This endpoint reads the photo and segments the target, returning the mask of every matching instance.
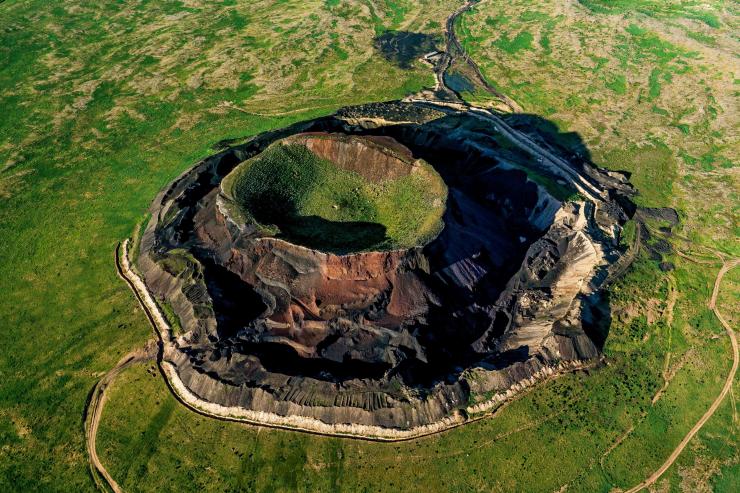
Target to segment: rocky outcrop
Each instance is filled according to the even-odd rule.
[[[566,201],[559,195],[582,164],[559,176],[477,116],[464,110],[409,103],[387,103],[342,109],[335,115],[258,136],[204,160],[172,183],[154,201],[151,220],[143,236],[137,265],[151,293],[174,310],[183,329],[168,344],[164,356],[189,393],[216,406],[293,419],[300,417],[330,426],[359,426],[404,430],[458,422],[464,414],[488,409],[518,389],[557,372],[599,359],[599,349],[592,316],[586,323],[582,314],[592,306],[607,270],[619,257],[615,235],[625,218],[630,188],[624,179],[590,167],[586,178],[603,199]],[[374,180],[411,173],[418,158],[432,164],[449,189],[443,230],[424,245],[408,249],[340,255],[313,250],[268,236],[229,213],[220,184],[234,167],[280,139],[301,143],[319,155]]]

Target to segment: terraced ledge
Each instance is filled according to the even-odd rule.
[[[300,416],[282,416],[278,414],[222,405],[206,401],[193,394],[183,383],[174,364],[167,360],[175,350],[173,332],[142,280],[131,268],[128,258],[129,239],[125,239],[121,246],[119,273],[131,287],[160,339],[163,349],[158,358],[158,364],[167,381],[168,387],[179,402],[199,414],[217,419],[240,422],[261,426],[330,436],[389,442],[410,440],[443,432],[491,416],[508,402],[521,395],[536,384],[571,372],[596,366],[602,361],[598,358],[587,360],[575,360],[545,367],[527,379],[516,383],[504,392],[497,393],[485,401],[467,407],[464,412],[456,412],[434,423],[407,429],[400,429],[354,424],[328,424],[317,419]]]

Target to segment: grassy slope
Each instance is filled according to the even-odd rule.
[[[4,348],[0,363],[0,491],[86,491],[94,486],[87,475],[81,417],[86,397],[96,379],[125,353],[150,337],[150,329],[130,293],[113,272],[114,243],[130,234],[158,190],[196,160],[212,151],[208,147],[223,138],[244,136],[328,112],[341,105],[400,97],[432,79],[423,66],[405,72],[388,64],[369,48],[377,23],[365,2],[344,3],[338,16],[328,13],[323,2],[283,1],[273,16],[274,2],[201,1],[57,3],[13,0],[0,3],[0,108],[0,291],[0,341]],[[439,21],[445,17],[437,6],[418,16],[424,6],[405,2],[410,23],[422,28],[430,18]],[[223,107],[224,100],[251,112],[278,116],[261,116]]]

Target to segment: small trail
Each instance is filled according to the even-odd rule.
[[[692,257],[689,255],[680,251],[681,250],[675,250],[676,255],[683,259],[695,264],[708,265],[715,265],[717,264],[716,260],[711,260],[699,259]]]
[[[604,470],[604,462],[607,456],[619,446],[634,430],[634,425],[630,425],[628,429],[621,435],[617,439],[613,444],[609,446],[607,450],[603,453],[599,461],[601,466],[602,470]]]
[[[674,366],[673,368],[667,371],[664,371],[664,383],[661,387],[656,393],[653,397],[651,401],[651,405],[655,405],[655,404],[662,396],[662,395],[667,389],[673,379],[678,372],[682,369],[694,352],[693,348],[688,350]]]
[[[691,429],[659,469],[638,485],[626,491],[625,493],[635,493],[653,484],[671,467],[690,441],[713,415],[732,388],[740,359],[737,340],[735,332],[725,320],[717,308],[716,303],[722,279],[728,271],[740,264],[740,258],[728,262],[723,260],[723,265],[716,277],[713,292],[708,305],[725,329],[730,339],[733,353],[733,364],[720,393],[707,411]]]
[[[118,375],[127,368],[137,363],[154,359],[156,355],[156,344],[151,340],[146,346],[131,352],[126,355],[98,381],[94,388],[85,410],[85,430],[86,446],[92,475],[99,489],[107,491],[105,484],[115,493],[122,493],[121,488],[108,472],[100,461],[97,453],[96,442],[99,424],[107,397],[107,390]]]
[[[463,59],[473,71],[480,84],[492,95],[505,104],[513,113],[522,112],[522,108],[513,100],[499,91],[488,82],[479,67],[466,51],[460,42],[455,32],[455,24],[459,16],[469,11],[484,0],[468,0],[464,5],[452,13],[446,20],[445,31],[447,42],[446,48],[448,59],[442,72],[441,81],[445,88],[449,89],[444,83],[444,75],[458,57]]]
[[[447,85],[446,76],[451,67],[457,62],[464,63],[472,73],[480,86],[504,105],[513,113],[522,112],[521,107],[513,100],[499,91],[487,81],[479,67],[466,52],[455,32],[455,25],[459,17],[470,10],[481,2],[481,0],[467,0],[464,4],[451,13],[445,21],[445,48],[441,51],[435,51],[424,56],[423,60],[432,66],[435,78],[435,96],[427,100],[440,100],[464,104],[464,99],[461,94]]]
[[[678,291],[673,277],[669,275],[668,280],[669,293],[666,307],[663,312],[663,316],[665,319],[668,332],[668,346],[665,357],[663,368],[663,374],[664,384],[653,397],[651,402],[653,406],[659,400],[663,393],[668,387],[674,376],[683,365],[681,361],[672,371],[670,366],[672,355],[672,342],[673,326],[674,310],[678,295]]]

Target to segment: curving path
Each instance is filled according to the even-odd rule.
[[[126,355],[98,381],[93,390],[85,410],[85,429],[86,447],[88,452],[89,464],[93,478],[100,489],[106,490],[101,481],[101,477],[114,493],[121,493],[121,489],[99,460],[96,447],[96,441],[99,424],[107,396],[106,392],[116,377],[125,369],[137,363],[154,359],[156,354],[156,346],[149,342],[144,348],[138,349]]]
[[[444,75],[454,62],[456,58],[461,57],[474,72],[480,84],[493,96],[497,98],[507,106],[514,113],[522,111],[521,107],[513,100],[499,91],[489,83],[476,63],[467,53],[457,37],[455,30],[455,23],[460,16],[482,2],[482,0],[468,0],[465,4],[449,15],[445,23],[446,51],[446,58],[442,66],[441,72],[438,76],[438,84],[447,91],[457,94],[447,86],[444,80]]]
[[[733,354],[733,364],[720,393],[707,411],[691,429],[659,469],[638,485],[626,491],[626,493],[635,493],[653,484],[670,468],[689,442],[712,416],[718,408],[732,387],[740,359],[738,344],[735,332],[724,319],[716,306],[716,302],[723,276],[730,270],[740,264],[740,259],[724,262],[715,280],[713,292],[708,305],[725,329],[731,341]]]

